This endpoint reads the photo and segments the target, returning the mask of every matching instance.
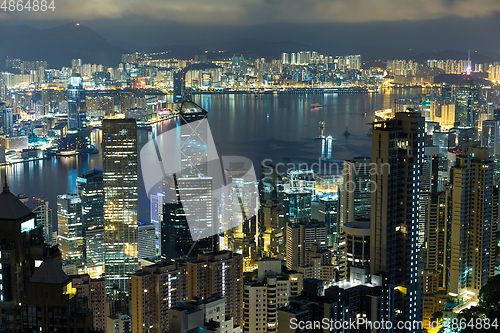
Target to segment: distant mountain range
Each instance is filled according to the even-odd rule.
[[[72,59],[79,58],[85,63],[101,64],[114,67],[121,62],[121,54],[140,50],[127,50],[113,45],[100,35],[88,27],[73,23],[63,25],[48,29],[37,29],[26,25],[18,26],[0,26],[0,70],[5,69],[5,61],[7,57],[31,61],[41,60],[48,62],[50,68],[70,67]],[[193,59],[196,55],[207,54],[210,60],[228,59],[236,54],[242,55],[247,59],[263,58],[269,59],[280,59],[283,52],[289,53],[303,51],[316,51],[322,54],[322,50],[310,45],[303,44],[288,40],[276,42],[265,41],[251,38],[245,38],[232,41],[210,45],[191,46],[183,45],[167,45],[155,47],[145,51],[149,53],[155,53],[154,58],[161,58]],[[447,50],[436,53],[421,53],[407,58],[420,62],[424,62],[429,59],[455,59],[460,60],[467,59],[467,53]],[[471,59],[473,63],[495,62],[499,60],[472,52]],[[370,58],[373,54],[362,54],[363,58]]]
[[[91,63],[102,64],[106,66],[116,66],[121,60],[121,55],[127,51],[112,45],[101,36],[88,27],[72,23],[48,29],[37,29],[25,25],[21,26],[12,26],[0,27],[0,68],[5,68],[5,58],[18,58],[28,61],[47,61],[50,68],[70,67],[72,59],[78,58],[82,59],[84,63]]]

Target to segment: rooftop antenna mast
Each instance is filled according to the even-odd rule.
[[[468,56],[467,67],[466,72],[467,70],[467,75],[470,75],[471,73],[471,69],[470,54],[470,48],[468,51]]]

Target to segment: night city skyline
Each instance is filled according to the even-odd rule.
[[[500,315],[500,63],[500,2],[496,0],[240,0],[133,1],[103,0],[0,0],[0,332],[157,333],[347,333],[441,333],[498,332]]]

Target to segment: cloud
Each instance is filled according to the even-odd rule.
[[[449,17],[466,18],[475,18],[492,17],[500,12],[500,1],[496,0],[148,0],[144,1],[126,0],[55,0],[55,11],[39,12],[11,12],[3,13],[3,20],[7,14],[9,19],[36,20],[78,20],[82,21],[100,19],[143,19],[174,22],[227,25],[233,26],[280,23],[315,23],[400,21],[404,20],[415,21]]]

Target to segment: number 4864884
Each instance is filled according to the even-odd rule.
[[[46,0],[25,0],[27,1],[21,0],[4,0],[0,6],[0,10],[7,11],[44,11],[55,10],[55,0],[48,1]]]

